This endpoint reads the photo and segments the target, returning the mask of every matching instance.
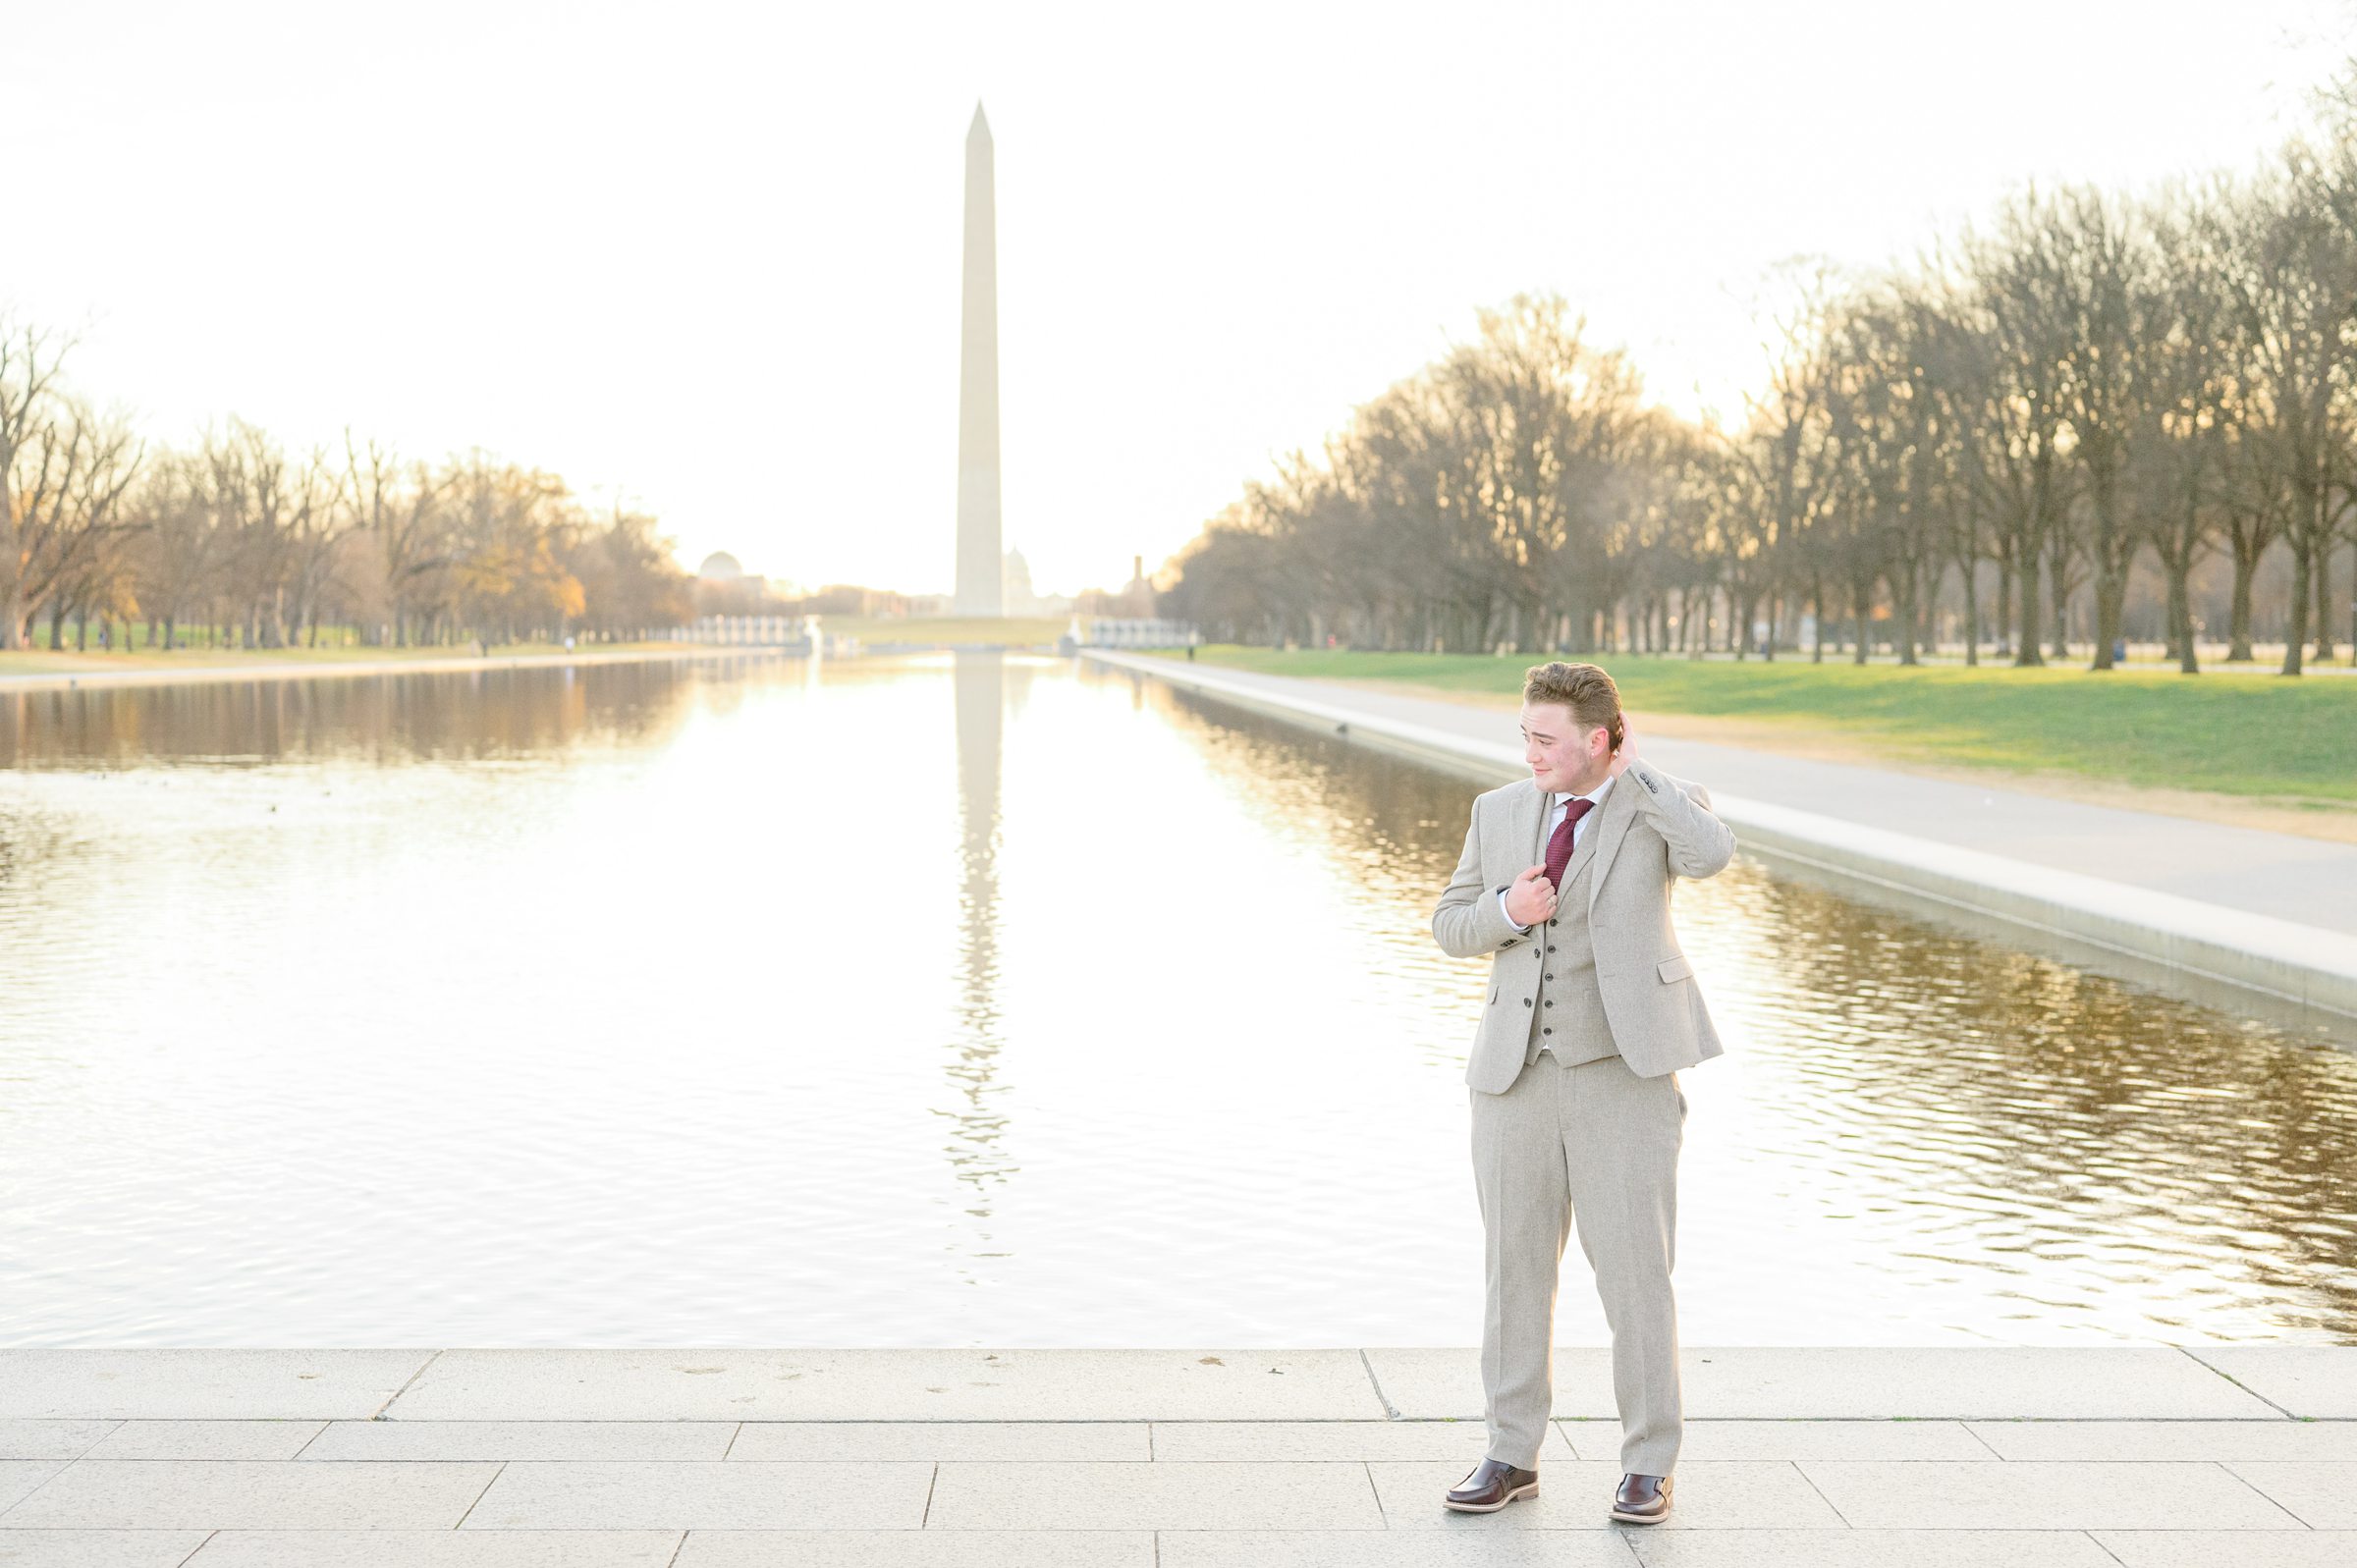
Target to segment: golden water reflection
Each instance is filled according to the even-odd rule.
[[[1731,1054],[1680,1074],[1690,1096],[1721,1110],[1689,1135],[1681,1217],[1710,1223],[1693,1167],[1741,1170],[1747,1209],[1787,1205],[1841,1233],[1846,1255],[1942,1302],[1976,1289],[1988,1295],[1988,1336],[2055,1319],[2104,1321],[2133,1302],[2123,1329],[2166,1338],[2301,1332],[2357,1341],[2357,1063],[2347,1026],[2314,1016],[2287,1027],[2177,999],[1801,881],[1746,856],[1716,880],[1679,885],[1677,917]],[[1273,832],[1310,832],[1397,915],[1386,929],[1388,962],[1411,972],[1439,969],[1421,919],[1454,867],[1473,787],[1169,687],[1147,687],[1240,787],[1258,787]],[[1696,1149],[1698,1140],[1725,1132],[1740,1143]]]
[[[1123,675],[1026,655],[951,654],[826,666],[768,660],[9,696],[0,717],[0,1344],[1468,1344],[1478,1337],[1481,1270],[1461,1074],[1483,970],[1440,955],[1425,922],[1459,848],[1472,785]],[[2238,1017],[1739,863],[1679,892],[1679,920],[1729,1051],[1680,1077],[1693,1107],[1681,1171],[1680,1327],[1689,1344],[2357,1338],[2357,1057],[2329,1032]],[[1575,1251],[1558,1324],[1562,1343],[1603,1338]]]

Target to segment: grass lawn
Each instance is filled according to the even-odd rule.
[[[1727,717],[1754,734],[1836,732],[1893,760],[2045,773],[2341,807],[2357,804],[2357,676],[2323,675],[2294,679],[2238,670],[2186,676],[2169,672],[1897,666],[1707,661],[1610,654],[1597,660],[1612,673],[1627,706],[1635,712]],[[1198,662],[1309,678],[1392,682],[1469,700],[1514,703],[1531,658],[1259,648],[1220,645],[1197,649]]]

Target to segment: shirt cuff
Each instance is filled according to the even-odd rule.
[[[1514,930],[1518,933],[1526,933],[1531,927],[1514,922],[1507,909],[1505,890],[1500,890],[1497,894],[1501,910]]]

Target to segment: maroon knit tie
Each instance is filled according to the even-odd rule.
[[[1574,826],[1596,803],[1585,797],[1575,797],[1567,803],[1562,822],[1555,829],[1548,845],[1545,864],[1548,881],[1560,894],[1562,889],[1564,873],[1573,851]]]

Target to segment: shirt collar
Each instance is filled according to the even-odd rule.
[[[1551,809],[1563,806],[1572,798],[1586,798],[1596,807],[1600,808],[1615,782],[1614,777],[1609,775],[1604,782],[1594,790],[1583,796],[1576,796],[1569,792],[1551,792]]]

